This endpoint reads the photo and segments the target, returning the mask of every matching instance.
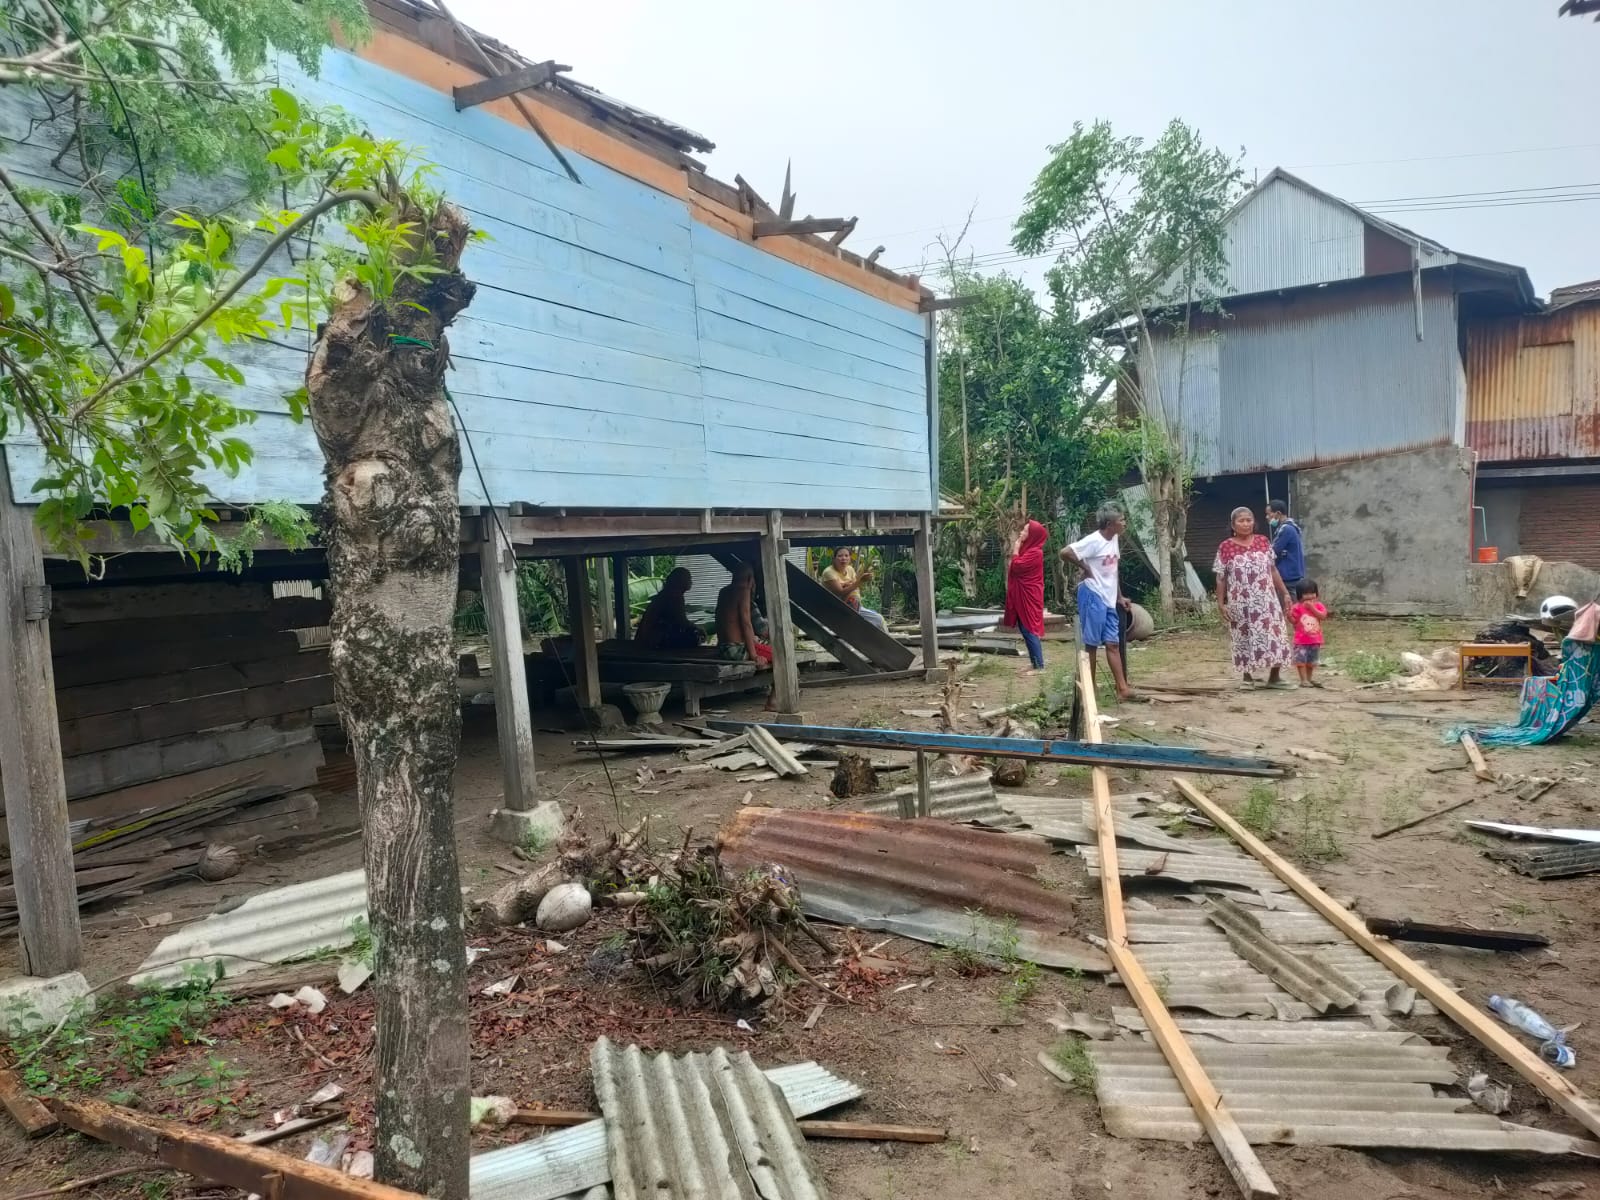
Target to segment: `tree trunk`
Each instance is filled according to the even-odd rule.
[[[470,1087],[464,921],[454,837],[452,780],[460,743],[460,715],[451,627],[458,573],[460,447],[443,389],[448,353],[443,331],[475,293],[458,268],[469,230],[465,217],[447,203],[427,215],[401,196],[394,220],[414,222],[432,244],[414,251],[443,270],[425,280],[402,277],[392,296],[380,302],[354,284],[346,284],[322,328],[307,373],[309,413],[326,461],[325,516],[332,590],[331,661],[338,700],[355,757],[377,982],[376,1177],[385,1183],[446,1200],[466,1200],[468,1185]]]
[[[1158,582],[1158,604],[1161,617],[1169,622],[1175,615],[1175,597],[1173,571],[1174,545],[1172,525],[1172,496],[1175,489],[1175,482],[1167,470],[1157,469],[1144,474],[1150,495],[1155,538],[1154,558]]]

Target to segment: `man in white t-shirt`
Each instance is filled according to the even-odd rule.
[[[1092,672],[1096,666],[1096,649],[1103,647],[1112,670],[1118,698],[1125,701],[1135,698],[1127,681],[1120,650],[1121,611],[1129,606],[1129,602],[1121,593],[1118,567],[1120,559],[1119,536],[1127,525],[1121,507],[1108,502],[1097,511],[1097,530],[1059,550],[1061,560],[1076,566],[1085,574],[1076,591],[1082,645],[1088,650]]]

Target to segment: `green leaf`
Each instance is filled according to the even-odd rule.
[[[0,283],[0,320],[10,320],[15,312],[15,301],[12,292],[4,285]]]
[[[150,525],[150,515],[143,505],[135,505],[129,509],[129,522],[135,532],[141,531]]]
[[[292,172],[298,169],[300,162],[300,152],[298,147],[286,144],[278,147],[266,154],[266,161],[278,167],[286,172]]]
[[[269,99],[280,116],[289,121],[298,121],[301,111],[298,102],[292,94],[280,88],[272,88],[269,92]]]

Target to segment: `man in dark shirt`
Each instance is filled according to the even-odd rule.
[[[1271,534],[1271,544],[1279,574],[1291,596],[1297,584],[1305,578],[1305,564],[1302,534],[1297,524],[1289,517],[1287,504],[1283,500],[1273,499],[1268,502],[1267,509]]]

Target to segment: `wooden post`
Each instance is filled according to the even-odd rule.
[[[915,757],[916,771],[916,806],[917,816],[925,818],[931,817],[931,800],[928,757],[926,752],[918,750]]]
[[[49,592],[30,511],[15,506],[7,488],[0,483],[0,773],[20,927],[21,965],[28,974],[48,978],[75,970],[81,965],[82,948],[49,635]]]
[[[614,613],[614,636],[623,640],[631,639],[631,622],[629,558],[623,554],[614,555],[611,561],[612,594],[611,601]]]
[[[595,610],[584,559],[580,557],[565,557],[563,561],[568,596],[569,626],[573,641],[574,682],[578,707],[587,713],[594,714],[602,705],[595,631]]]
[[[804,723],[800,708],[800,691],[797,670],[794,626],[790,604],[786,557],[789,543],[783,537],[782,511],[772,510],[769,514],[769,529],[760,541],[761,569],[773,662],[774,703],[779,720]]]
[[[502,769],[505,809],[524,812],[535,805],[536,772],[526,665],[523,650],[523,626],[518,598],[516,564],[513,549],[506,543],[496,522],[487,518],[481,523],[485,535],[478,547],[482,601],[489,628],[498,743]]]
[[[932,549],[932,515],[925,513],[920,515],[914,541],[913,552],[916,573],[924,678],[931,682],[941,677],[938,665],[937,604]]]
[[[594,560],[595,572],[595,593],[598,598],[598,615],[600,630],[600,640],[607,641],[614,639],[617,633],[614,583],[610,558],[602,557]]]
[[[880,591],[879,604],[886,623],[893,621],[896,585],[894,569],[897,564],[901,551],[898,545],[886,545],[882,548],[880,564]]]

